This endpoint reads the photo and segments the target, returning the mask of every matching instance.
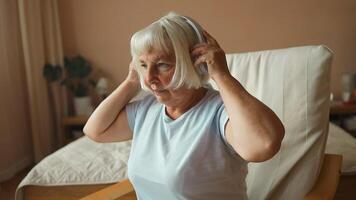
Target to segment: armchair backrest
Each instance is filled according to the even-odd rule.
[[[324,46],[306,46],[283,49],[227,55],[227,60],[230,71],[250,93],[266,104],[279,116],[285,127],[286,132],[280,151],[272,159],[262,163],[248,163],[247,187],[249,199],[302,199],[311,189],[319,173],[322,162],[328,130],[330,86],[330,76],[332,52]]]

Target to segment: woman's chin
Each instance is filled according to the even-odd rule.
[[[162,95],[157,95],[155,94],[156,99],[160,102],[163,102],[167,99]]]
[[[165,91],[163,92],[153,92],[155,97],[156,97],[157,101],[158,101],[163,104],[169,99],[168,96],[167,92]]]
[[[168,95],[168,91],[166,90],[162,90],[158,91],[152,91],[155,96],[158,97],[164,97]]]

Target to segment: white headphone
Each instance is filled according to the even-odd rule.
[[[205,43],[206,41],[206,40],[202,32],[203,30],[202,28],[197,22],[190,18],[185,16],[181,16],[190,26],[195,32],[197,36],[200,43]],[[204,63],[199,66],[200,71],[199,69],[198,73],[202,75],[208,74],[207,68],[207,64],[205,63]]]

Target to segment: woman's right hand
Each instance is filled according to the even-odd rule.
[[[138,87],[140,87],[140,80],[139,75],[134,66],[134,63],[132,59],[129,66],[129,72],[126,78],[126,81],[135,86],[135,88]]]

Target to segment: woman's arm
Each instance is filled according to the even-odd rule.
[[[236,79],[229,74],[223,75],[223,74],[212,77],[217,84],[229,117],[226,127],[225,132],[227,140],[229,143],[241,157],[248,161],[255,162],[259,162],[267,160],[273,157],[279,150],[284,134],[284,128],[282,123],[273,111],[246,91]]]
[[[117,88],[104,100],[100,104],[91,115],[83,129],[83,131],[87,136],[95,141],[100,142],[116,142],[131,139],[132,137],[132,132],[130,128],[129,128],[127,116],[125,108],[126,104],[137,94],[140,89],[140,84],[138,76],[136,71],[134,71],[132,66],[130,66],[130,71],[128,76],[125,81],[120,84],[118,88]]]
[[[229,117],[229,120],[226,125],[225,130],[225,134],[228,142],[241,157],[248,161],[255,162],[261,162],[270,159],[279,151],[282,140],[284,136],[284,126],[273,111],[257,99],[248,93],[243,87],[230,73],[228,69],[224,52],[220,47],[214,38],[211,37],[208,33],[204,32],[204,34],[207,39],[208,43],[197,45],[192,52],[193,56],[199,56],[195,63],[197,65],[202,62],[206,62],[208,66],[208,70],[210,77],[214,80],[218,87],[223,101]]]

